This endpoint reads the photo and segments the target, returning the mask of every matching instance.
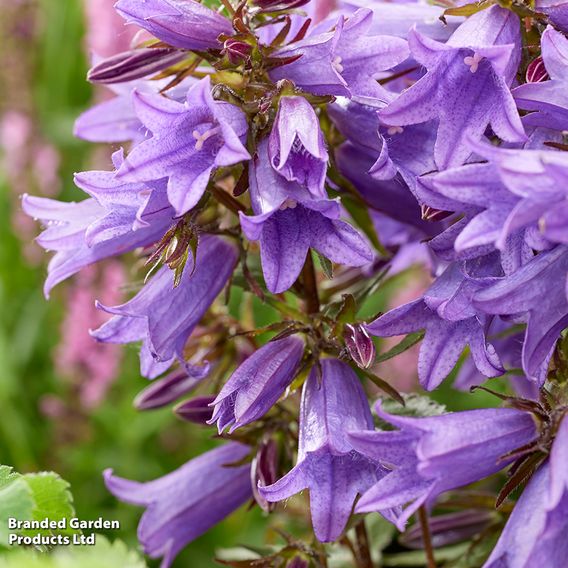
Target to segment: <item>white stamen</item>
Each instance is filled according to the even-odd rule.
[[[201,134],[198,130],[194,130],[192,134],[196,141],[195,148],[197,151],[201,151],[205,142],[211,137],[218,133],[220,131],[220,127],[218,126],[207,130]]]
[[[293,209],[297,207],[297,202],[291,198],[287,198],[280,206],[280,210]]]
[[[343,73],[344,68],[342,64],[342,58],[339,56],[335,56],[331,63],[332,67],[339,73]]]
[[[387,134],[393,136],[391,135],[399,134],[403,133],[404,129],[400,126],[390,126],[387,131]]]
[[[478,70],[479,64],[484,58],[484,57],[479,55],[478,53],[474,52],[473,56],[466,56],[463,61],[466,65],[470,67],[470,73],[474,73]]]

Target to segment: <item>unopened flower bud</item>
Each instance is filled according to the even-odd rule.
[[[278,477],[278,466],[279,460],[277,443],[272,439],[268,439],[261,444],[256,455],[251,464],[251,479],[254,499],[264,511],[269,512],[274,509],[276,503],[270,503],[258,492],[258,485],[265,486],[275,483]]]
[[[548,80],[549,76],[544,63],[543,58],[540,56],[530,62],[528,66],[526,72],[526,79],[527,83],[533,83],[542,82]]]
[[[174,408],[174,411],[177,416],[183,420],[202,425],[206,425],[207,421],[211,420],[213,413],[213,408],[209,405],[215,398],[214,394],[207,396],[198,396],[181,403]]]
[[[134,406],[140,410],[148,410],[162,407],[173,402],[193,389],[200,381],[202,377],[197,377],[191,376],[184,370],[180,370],[171,373],[161,379],[154,381],[151,385],[140,392],[134,400]]]
[[[229,60],[233,64],[237,64],[248,59],[250,55],[252,50],[252,46],[247,43],[233,38],[229,38],[224,42],[224,46],[223,53],[226,54]]]
[[[142,48],[120,53],[103,60],[92,68],[88,73],[87,77],[90,82],[106,84],[121,83],[143,78],[163,70],[180,61],[187,55],[177,49],[167,48]]]
[[[469,510],[434,516],[429,519],[429,524],[431,533],[432,543],[434,547],[443,547],[467,540],[480,533],[493,521],[493,515],[491,511],[473,510]],[[424,547],[422,539],[422,531],[420,525],[415,525],[400,536],[400,542],[405,546],[412,549],[421,549]]]
[[[352,325],[347,323],[344,328],[344,340],[347,348],[352,359],[360,368],[365,369],[369,368],[374,362],[376,355],[376,350],[373,341],[365,329],[359,324]]]
[[[310,1],[308,0],[254,0],[253,3],[260,8],[265,12],[273,12],[292,9],[297,8],[306,4]]]

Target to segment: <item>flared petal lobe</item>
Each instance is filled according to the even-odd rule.
[[[111,469],[104,472],[105,483],[109,491],[120,500],[146,508],[138,527],[138,538],[146,554],[153,558],[163,558],[161,568],[168,568],[181,549],[226,517],[252,497],[250,478],[250,464],[234,465],[247,456],[250,448],[239,443],[232,442],[208,452],[190,461],[175,471],[161,478],[145,483],[136,482],[115,476]]]

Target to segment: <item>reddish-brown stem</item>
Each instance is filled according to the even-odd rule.
[[[436,563],[433,550],[430,530],[427,511],[424,506],[421,506],[418,511],[418,518],[421,526],[423,542],[428,564],[426,568],[436,568]]]
[[[310,315],[318,313],[320,308],[319,297],[316,278],[315,269],[313,262],[311,250],[309,251],[302,271],[302,279],[304,287],[307,313]]]

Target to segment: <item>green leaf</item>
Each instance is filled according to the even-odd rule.
[[[427,396],[412,393],[410,394],[402,394],[405,405],[401,406],[390,399],[384,399],[382,402],[382,409],[389,414],[404,416],[419,417],[437,416],[447,412],[446,407],[432,400]]]
[[[420,331],[408,335],[396,345],[384,354],[380,355],[375,359],[377,363],[383,362],[392,358],[404,352],[409,349],[424,338],[424,331]]]
[[[448,16],[470,16],[483,10],[489,7],[496,2],[485,0],[481,2],[475,2],[470,4],[466,4],[458,7],[446,9],[443,14],[443,17]]]
[[[326,257],[320,253],[316,251],[316,255],[318,259],[320,265],[327,279],[333,279],[333,266],[331,261]]]
[[[11,483],[20,477],[20,474],[13,472],[13,468],[9,466],[4,465],[0,465],[0,489],[7,485]]]
[[[68,520],[75,516],[75,511],[72,502],[72,496],[69,490],[69,484],[57,474],[52,472],[42,472],[40,473],[28,474],[21,476],[30,488],[34,502],[33,516],[29,520],[42,520],[46,518],[50,520],[57,521],[64,519]],[[22,531],[22,534],[53,534],[54,531],[50,529],[35,529],[27,531]],[[71,534],[81,532],[76,529],[69,528],[67,523],[67,529],[56,529],[57,534]]]
[[[106,566],[110,568],[146,568],[146,564],[137,552],[128,549],[126,545],[120,541],[109,542],[103,535],[96,535],[96,546],[80,546],[58,547],[49,555],[38,553],[32,550],[19,550],[2,558],[2,568],[99,568]]]
[[[391,385],[386,380],[381,378],[375,374],[369,371],[363,369],[359,369],[360,372],[369,379],[380,389],[387,394],[393,399],[390,403],[403,406],[405,403],[404,397]]]
[[[34,501],[32,495],[32,491],[28,484],[17,474],[9,473],[11,469],[3,466],[1,474],[4,484],[0,491],[0,544],[7,546],[9,543],[9,534],[15,532],[8,528],[8,519],[13,518],[20,520],[27,520],[31,518],[34,506]],[[11,481],[5,482],[11,477]]]

